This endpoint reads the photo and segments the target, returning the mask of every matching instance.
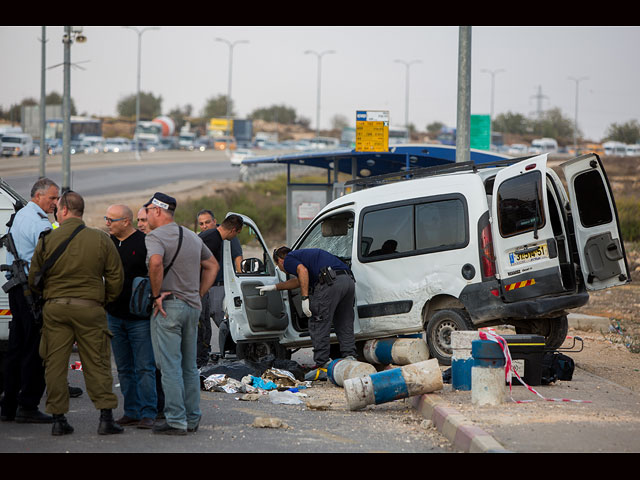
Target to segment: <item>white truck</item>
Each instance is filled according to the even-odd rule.
[[[33,149],[33,141],[31,135],[23,133],[10,133],[2,136],[2,155],[6,157],[13,156],[26,156],[30,155]]]

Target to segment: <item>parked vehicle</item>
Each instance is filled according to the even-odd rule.
[[[105,140],[102,136],[86,136],[81,139],[81,144],[84,149],[84,153],[90,154],[94,154],[102,152],[104,148],[104,144]]]
[[[237,149],[231,154],[230,161],[231,165],[236,166],[240,166],[242,162],[245,158],[252,157],[254,153],[249,149]]]
[[[185,132],[180,132],[179,137],[179,148],[182,150],[190,150],[190,151],[195,149],[196,133],[192,132],[184,131]]]
[[[198,138],[196,142],[195,143],[195,149],[200,151],[213,150],[215,145],[215,142],[213,138],[209,136],[203,136],[199,138]]]
[[[580,156],[561,164],[568,187],[568,194],[556,172],[547,166],[547,154],[534,157],[473,165],[462,170],[458,164],[414,171],[413,179],[394,178],[395,183],[384,184],[388,176],[364,178],[349,183],[367,188],[339,197],[324,207],[294,243],[292,249],[323,248],[349,264],[356,278],[355,335],[359,349],[370,339],[422,333],[432,355],[445,365],[451,363],[451,331],[506,324],[514,325],[517,333],[544,335],[548,348],[559,348],[568,332],[567,310],[587,304],[589,292],[630,282],[629,271],[618,224],[616,207],[603,166],[597,155]],[[246,251],[260,252],[243,261],[244,273],[235,274],[227,241],[223,246],[225,279],[225,308],[231,334],[241,358],[254,358],[270,353],[285,357],[293,349],[311,346],[307,317],[302,313],[300,291],[271,291],[260,297],[257,287],[286,280],[283,273],[276,270],[272,256],[253,219],[243,217],[252,239]]]
[[[33,147],[33,141],[31,135],[23,133],[12,133],[3,135],[2,140],[2,155],[6,157],[13,156],[28,156],[31,154]]]
[[[535,154],[554,153],[558,153],[558,144],[556,140],[551,138],[541,138],[539,139],[535,139],[533,140],[529,149],[529,153]]]
[[[627,146],[625,143],[614,141],[604,142],[603,145],[605,155],[610,156],[626,156],[627,150]]]
[[[110,152],[114,153],[125,152],[129,152],[132,150],[131,141],[125,138],[119,137],[112,138],[105,139],[104,147],[103,149],[105,153]]]
[[[629,156],[640,156],[640,144],[630,144],[632,145],[627,145],[626,150],[626,155]]]
[[[510,145],[507,152],[509,155],[518,156],[522,156],[527,154],[528,150],[528,146],[524,144],[514,144]]]
[[[235,150],[237,147],[234,137],[216,137],[214,143],[214,150]]]

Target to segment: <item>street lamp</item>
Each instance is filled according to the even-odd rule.
[[[490,119],[493,120],[494,110],[494,98],[495,80],[495,76],[499,73],[506,71],[503,69],[491,70],[483,69],[480,71],[484,73],[489,73],[491,76],[491,92],[490,103],[491,101],[490,108]]]
[[[421,60],[415,60],[408,62],[401,60],[396,59],[394,62],[404,64],[406,68],[406,77],[405,100],[405,125],[408,133],[409,127],[409,74],[410,66],[417,63],[421,63]]]
[[[159,30],[159,27],[148,27],[140,29],[136,27],[124,26],[123,28],[129,29],[134,31],[138,36],[138,48],[137,71],[137,85],[136,108],[136,123],[134,129],[134,139],[136,146],[136,160],[140,160],[139,142],[136,136],[136,132],[138,128],[140,113],[140,83],[141,61],[141,38],[143,33],[150,30]]]
[[[574,139],[574,146],[575,154],[577,154],[577,143],[578,121],[578,100],[579,82],[583,80],[588,80],[588,77],[575,78],[573,77],[568,77],[568,79],[576,82],[575,111]]]
[[[86,42],[86,38],[82,33],[82,26],[65,26],[63,38],[64,50],[64,68],[63,119],[63,158],[62,167],[63,173],[62,192],[70,191],[70,114],[71,110],[70,105],[71,100],[70,93],[70,69],[71,65],[70,56],[70,48],[73,41],[80,43]]]
[[[226,149],[228,155],[229,153],[230,122],[231,102],[232,80],[233,49],[237,44],[246,43],[250,42],[246,40],[238,40],[234,42],[231,42],[225,39],[217,37],[214,41],[224,42],[229,48],[229,57],[228,80],[228,89],[226,107],[226,118],[227,122],[226,129]]]
[[[320,115],[321,93],[321,60],[323,55],[329,54],[333,54],[337,52],[330,50],[320,53],[310,50],[308,50],[303,53],[306,54],[313,54],[317,56],[318,62],[318,74],[317,91],[317,95],[316,132],[316,137],[319,137],[320,121]]]

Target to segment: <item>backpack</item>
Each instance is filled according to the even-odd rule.
[[[149,318],[151,315],[153,307],[153,303],[150,280],[148,276],[142,277],[134,277],[132,284],[132,291],[129,304],[129,309],[132,314],[142,318]],[[174,256],[169,265],[164,270],[164,276],[165,276],[173,264],[177,256],[181,246],[183,237],[183,232],[182,227],[179,227],[179,240],[178,247]]]
[[[575,366],[575,362],[569,356],[556,352],[546,352],[543,357],[541,378],[542,384],[548,384],[560,380],[571,381]]]

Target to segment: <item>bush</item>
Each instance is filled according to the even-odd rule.
[[[640,201],[633,198],[624,198],[617,200],[616,204],[618,212],[622,237],[627,242],[635,242],[640,241]]]

